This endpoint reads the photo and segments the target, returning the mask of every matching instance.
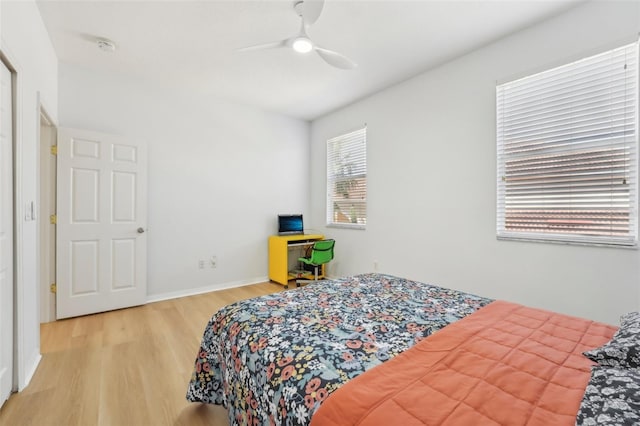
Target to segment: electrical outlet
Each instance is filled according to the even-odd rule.
[[[210,259],[210,267],[213,269],[217,268],[217,256],[212,256]]]
[[[199,269],[204,269],[205,265],[205,261],[203,260],[199,260],[198,265]]]

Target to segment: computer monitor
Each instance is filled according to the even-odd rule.
[[[303,222],[303,214],[278,214],[278,235],[289,235],[302,234],[304,233]]]

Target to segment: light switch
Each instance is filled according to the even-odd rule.
[[[34,221],[36,218],[35,207],[35,203],[36,202],[32,201],[25,204],[24,215],[24,219],[26,222],[30,221]]]

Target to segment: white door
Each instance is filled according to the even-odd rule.
[[[111,135],[60,127],[58,134],[57,229],[57,298],[57,319],[145,304],[146,296],[146,146],[138,142]]]
[[[12,390],[13,382],[13,204],[13,155],[11,73],[0,61],[0,406],[7,400]]]

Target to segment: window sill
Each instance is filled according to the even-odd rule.
[[[327,228],[339,228],[348,229],[365,230],[367,225],[359,224],[337,223],[331,223],[326,225]]]
[[[548,238],[542,238],[538,237],[536,238],[524,236],[497,235],[497,240],[508,241],[530,242],[537,243],[545,243],[580,246],[599,247],[612,248],[631,249],[636,250],[639,248],[637,242],[599,242],[591,240],[568,240]]]

